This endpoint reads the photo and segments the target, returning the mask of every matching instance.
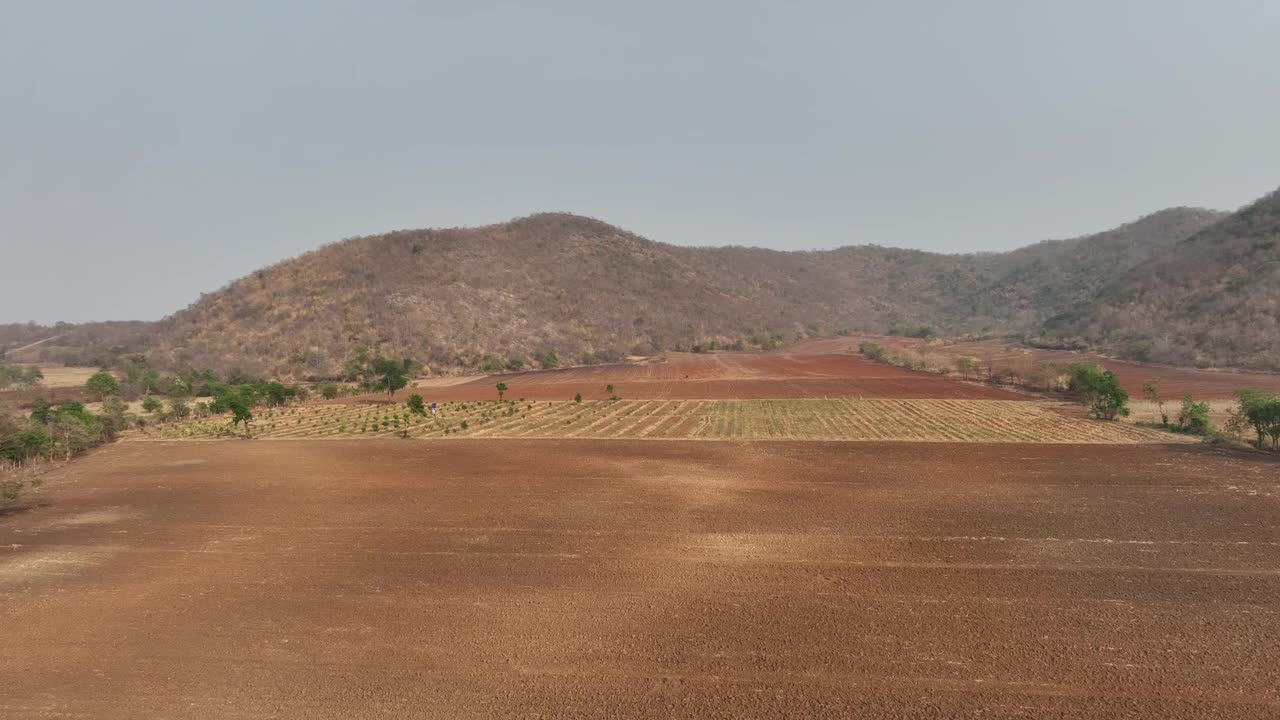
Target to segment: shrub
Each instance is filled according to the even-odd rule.
[[[1271,448],[1275,450],[1280,449],[1280,395],[1269,394],[1254,390],[1247,389],[1237,392],[1239,403],[1227,427],[1237,433],[1251,427],[1256,433],[1256,445],[1260,448],[1265,447],[1265,439],[1269,437],[1271,441]]]
[[[88,379],[85,384],[85,389],[100,400],[109,395],[118,394],[120,389],[119,384],[115,376],[106,371],[102,371],[95,374]]]
[[[321,396],[326,399],[333,399],[337,397],[339,393],[339,386],[335,383],[329,382],[321,385],[320,390]]]
[[[1212,425],[1209,417],[1210,407],[1207,402],[1197,402],[1188,393],[1183,399],[1177,419],[1178,430],[1198,435],[1209,435],[1212,430]]]
[[[163,408],[162,402],[156,397],[152,395],[146,395],[142,401],[142,407],[144,411],[153,414],[160,412]]]
[[[865,341],[859,344],[859,351],[866,359],[878,362],[884,362],[887,358],[887,352],[883,346],[867,341]]]
[[[1118,417],[1126,417],[1130,414],[1128,407],[1129,393],[1122,388],[1115,374],[1093,363],[1081,363],[1072,366],[1070,390],[1077,395],[1080,400],[1094,417],[1105,420],[1113,420]]]
[[[425,416],[427,412],[422,396],[418,394],[413,394],[407,400],[406,405],[411,413],[418,415]],[[406,413],[406,419],[408,416]]]
[[[582,401],[582,397],[581,393],[576,393],[574,398],[574,402],[577,403],[581,403]]]

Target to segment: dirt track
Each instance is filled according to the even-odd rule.
[[[94,453],[32,498],[39,506],[0,518],[0,671],[6,679],[0,717],[197,718],[550,717],[1275,718],[1280,710],[1280,466],[1274,459],[1188,447],[1112,447],[887,444],[496,441],[421,443],[374,441],[122,444]]]

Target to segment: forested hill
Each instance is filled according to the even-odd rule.
[[[1280,189],[1174,245],[1145,262],[1140,262],[1107,284],[1093,302],[1080,303],[1047,323],[1047,331],[1057,336],[1078,336],[1103,349],[1120,354],[1174,364],[1210,366],[1236,366],[1280,371]]]
[[[1047,318],[1089,296],[1127,270],[1151,259],[1220,218],[1212,211],[1178,207],[1089,238],[1038,244],[1009,254],[947,255],[871,246],[811,252],[786,252],[742,247],[688,248],[651,241],[594,219],[565,214],[540,214],[482,228],[404,231],[347,240],[261,270],[207,296],[159,324],[149,353],[164,366],[207,365],[310,376],[335,373],[349,353],[352,336],[383,340],[385,353],[416,358],[436,366],[492,367],[516,359],[532,365],[549,350],[563,362],[614,360],[626,355],[708,343],[756,345],[845,331],[907,331],[924,326],[948,333],[1033,331]]]
[[[26,357],[89,363],[107,362],[113,352],[142,351],[160,368],[209,367],[297,377],[319,377],[339,373],[356,339],[381,341],[385,354],[415,358],[436,368],[496,368],[517,361],[536,367],[553,351],[561,363],[616,360],[628,354],[701,346],[767,346],[807,337],[849,332],[1025,333],[1038,336],[1045,320],[1081,306],[1133,270],[1149,265],[1223,218],[1222,212],[1174,207],[1093,236],[1037,244],[1004,254],[948,255],[873,246],[852,246],[826,251],[788,252],[742,247],[690,248],[652,241],[594,219],[567,214],[540,214],[479,228],[415,230],[348,239],[270,266],[236,281],[158,323],[116,327],[109,324],[61,327],[61,338],[25,352]],[[41,333],[26,326],[0,327],[0,348],[16,347]]]

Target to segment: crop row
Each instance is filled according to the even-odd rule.
[[[788,400],[650,400],[460,402],[441,404],[435,417],[415,415],[399,404],[330,404],[306,405],[261,412],[251,427],[252,436],[266,438],[366,438],[389,437],[426,438],[632,438],[752,440],[785,439],[804,440],[1091,443],[1177,442],[1177,436],[1122,423],[1093,421],[1065,416],[1034,402],[993,400],[796,399]],[[134,436],[150,439],[216,438],[235,435],[226,417],[213,417],[153,428]]]

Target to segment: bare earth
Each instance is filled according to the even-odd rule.
[[[508,440],[457,441],[273,441],[118,443],[79,461],[30,498],[32,507],[0,517],[1,717],[126,718],[862,717],[867,718],[1274,718],[1280,715],[1280,464],[1264,455],[1218,451],[1205,446]]]

